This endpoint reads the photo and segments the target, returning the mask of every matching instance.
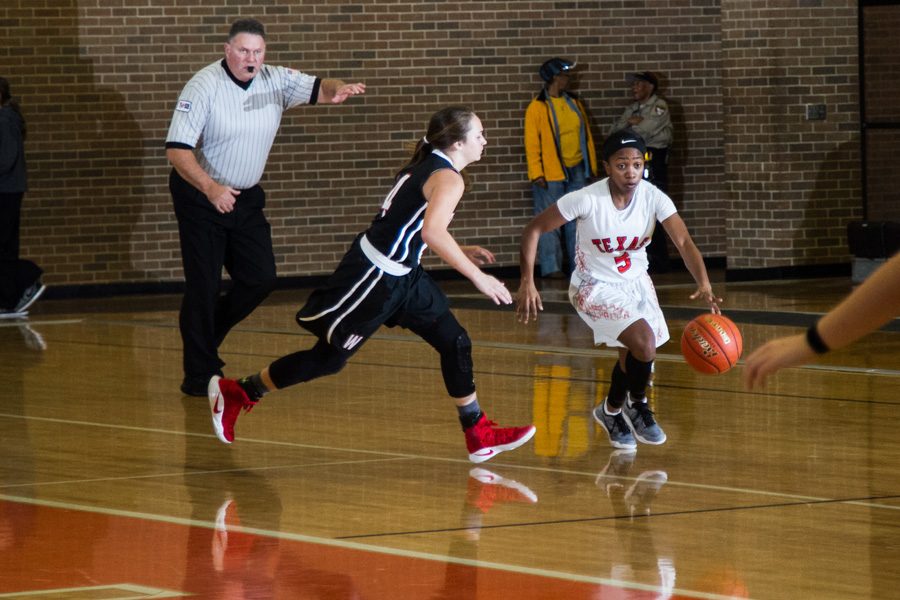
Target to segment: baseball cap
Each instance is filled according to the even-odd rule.
[[[627,82],[631,83],[636,80],[645,81],[651,84],[654,88],[658,87],[658,79],[653,73],[648,71],[643,72],[628,74],[627,78]]]
[[[646,153],[646,144],[642,137],[631,130],[626,129],[615,132],[607,137],[602,146],[602,157],[604,161],[608,162],[611,156],[621,149],[626,148],[635,148],[639,150],[642,155]]]
[[[555,76],[563,72],[567,72],[572,70],[576,67],[576,63],[560,58],[552,58],[543,63],[539,70],[539,74],[544,81],[549,83],[553,78]]]

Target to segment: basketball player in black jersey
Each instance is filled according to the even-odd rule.
[[[268,392],[340,371],[347,361],[381,325],[405,327],[420,336],[439,352],[445,387],[457,406],[471,462],[479,463],[526,443],[535,433],[534,426],[502,428],[487,419],[478,404],[472,366],[470,338],[450,310],[446,297],[419,263],[427,245],[496,304],[510,304],[513,298],[502,282],[480,270],[478,265],[493,262],[493,254],[480,247],[459,247],[447,228],[466,187],[460,170],[480,159],[486,143],[480,120],[471,110],[460,107],[447,107],[434,114],[409,163],[398,172],[395,183],[368,229],[359,235],[323,287],[314,291],[297,316],[298,324],[319,337],[314,347],[279,358],[259,373],[237,380],[213,377],[208,388],[214,429],[221,442],[230,443],[234,440],[234,426],[241,409],[250,409]]]

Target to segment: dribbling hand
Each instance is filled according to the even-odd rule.
[[[700,286],[694,293],[689,296],[691,300],[701,299],[707,303],[710,307],[710,311],[715,314],[721,314],[721,310],[718,304],[722,302],[723,299],[715,295],[710,287],[704,287]]]

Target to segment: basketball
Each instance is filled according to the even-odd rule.
[[[696,371],[703,374],[719,374],[728,371],[736,364],[742,353],[742,336],[736,325],[725,316],[712,313],[706,313],[695,318],[687,324],[681,338],[681,349],[686,362]]]

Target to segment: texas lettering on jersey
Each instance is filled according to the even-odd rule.
[[[622,253],[614,257],[618,272],[622,273],[628,271],[631,267],[631,259],[628,252],[637,250],[643,247],[651,241],[650,237],[641,238],[637,236],[616,236],[615,241],[611,238],[600,238],[591,240],[592,244],[602,253]]]
[[[642,239],[636,236],[632,237],[626,236],[617,236],[614,243],[612,238],[591,239],[591,243],[601,252],[608,253],[630,251],[638,250],[648,243],[651,238],[647,237]]]

